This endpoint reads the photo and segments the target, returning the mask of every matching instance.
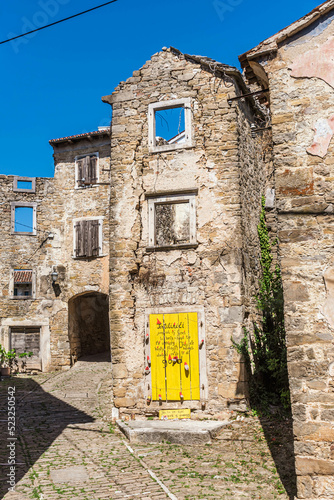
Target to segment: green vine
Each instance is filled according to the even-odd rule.
[[[246,328],[244,328],[244,336],[240,343],[233,343],[238,352],[244,356],[249,375],[251,403],[260,408],[267,410],[269,404],[283,406],[286,411],[290,409],[290,399],[287,366],[287,355],[285,338],[284,315],[284,303],[281,273],[278,264],[273,268],[273,260],[272,247],[277,244],[277,240],[271,244],[265,218],[265,199],[262,195],[262,207],[260,217],[260,222],[257,228],[259,239],[261,255],[260,259],[262,274],[259,284],[259,291],[256,297],[257,305],[261,318],[259,324],[253,321],[253,335],[250,335]]]

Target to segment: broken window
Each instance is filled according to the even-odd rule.
[[[162,248],[185,247],[196,245],[196,215],[195,198],[197,191],[191,192],[165,195],[147,194],[149,214],[149,247]]]
[[[155,225],[156,229],[155,234],[155,244],[160,246],[173,245],[190,242],[190,234],[189,230],[190,226],[190,215],[189,202],[183,203],[171,203],[155,204]]]
[[[98,219],[92,220],[81,220],[74,223],[74,257],[89,258],[96,257],[102,254],[102,220]]]
[[[36,211],[37,203],[11,202],[11,233],[15,234],[36,235]]]
[[[191,121],[191,101],[189,97],[184,99],[178,99],[149,104],[149,144],[151,152],[166,151],[192,146]]]
[[[36,179],[31,177],[20,177],[16,176],[14,177],[13,186],[13,191],[16,192],[20,192],[35,193],[36,187]]]
[[[98,155],[96,154],[84,155],[86,156],[77,157],[76,162],[76,187],[82,187],[80,188],[91,186],[98,182]]]
[[[14,269],[14,291],[13,295],[16,297],[32,297],[32,281],[33,271],[31,270]]]

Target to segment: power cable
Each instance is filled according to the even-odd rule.
[[[63,19],[57,21],[41,27],[35,29],[8,39],[4,40],[0,42],[0,45],[14,40],[27,35],[41,30],[55,25],[74,18],[87,13],[103,7],[110,4],[114,3],[118,0],[112,0],[110,1],[92,8],[81,12]]]

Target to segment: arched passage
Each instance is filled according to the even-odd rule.
[[[89,292],[84,294],[78,295],[70,299],[68,310],[69,314],[68,319],[68,327],[71,357],[72,364],[80,357],[104,352],[110,352],[109,314],[109,310],[108,295],[97,292]]]

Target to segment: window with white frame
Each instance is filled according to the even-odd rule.
[[[150,104],[148,112],[149,130],[149,148],[150,152],[159,152],[176,150],[193,146],[192,141],[191,106],[191,98],[184,98],[158,102]]]
[[[36,187],[36,179],[31,177],[24,177],[14,176],[13,185],[13,191],[16,192],[35,193]]]
[[[94,258],[102,255],[102,219],[98,218],[92,219],[83,219],[74,221],[74,257],[79,258]]]
[[[190,190],[192,191],[164,194],[166,193],[156,194],[158,193],[147,194],[148,204],[149,248],[156,249],[160,249],[187,248],[197,246],[196,233],[196,200],[197,190]]]
[[[37,235],[36,224],[36,213],[37,203],[21,202],[11,202],[11,234],[32,235]]]
[[[35,274],[34,270],[30,269],[25,269],[18,268],[11,270],[10,281],[10,289],[11,297],[17,299],[30,299],[35,298]]]
[[[99,180],[98,163],[99,157],[98,153],[95,153],[86,155],[77,156],[75,160],[75,188],[84,188],[92,186],[97,184]]]

